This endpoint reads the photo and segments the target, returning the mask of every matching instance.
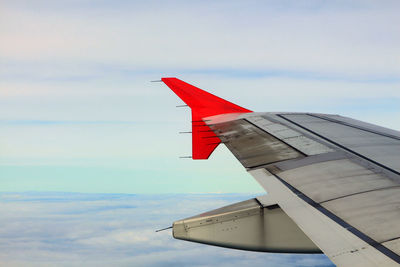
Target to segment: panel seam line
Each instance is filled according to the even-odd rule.
[[[394,185],[390,186],[379,188],[363,191],[350,194],[347,195],[334,198],[333,198],[319,202],[317,203],[321,204],[336,200],[361,194],[366,193],[377,191],[390,189],[395,188],[396,188],[400,187],[400,185]]]
[[[298,197],[317,210],[341,226],[345,229],[353,234],[391,259],[397,263],[400,263],[400,256],[391,250],[362,232],[345,221],[324,207],[319,204],[303,193],[294,187],[276,174],[273,174],[276,178]]]
[[[349,127],[361,130],[367,132],[382,136],[393,139],[398,140],[400,140],[400,138],[392,135],[386,134],[376,131],[372,130],[362,127],[350,124],[350,123],[345,122],[338,120],[337,120],[323,116],[318,115],[310,113],[306,113],[306,115],[308,115],[317,118],[335,123]]]
[[[280,117],[285,120],[286,120],[303,129],[337,146],[347,151],[356,155],[385,169],[390,171],[395,174],[400,175],[400,173],[397,171],[389,167],[375,161],[371,159],[348,148],[318,133],[291,120],[282,115],[278,114],[276,115]]]
[[[255,127],[264,132],[272,136],[276,139],[285,144],[289,147],[293,149],[297,152],[306,157],[308,156],[308,155],[296,148],[279,138],[277,137],[273,134],[269,132],[257,125],[247,119],[242,119],[244,120]]]

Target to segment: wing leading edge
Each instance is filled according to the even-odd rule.
[[[400,204],[400,133],[395,131],[336,115],[297,113],[255,113],[223,100],[220,105],[228,107],[215,110],[213,99],[221,99],[194,87],[186,86],[183,91],[178,91],[176,85],[167,85],[192,108],[192,115],[196,112],[196,118],[209,127],[208,133],[214,133],[213,138],[225,144],[246,169],[268,193],[269,197],[334,263],[341,266],[379,266],[398,265],[400,261],[400,213],[398,208]],[[175,78],[177,84],[189,85]],[[197,146],[193,139],[193,156]],[[206,100],[202,102],[202,93],[206,93]],[[206,152],[207,158],[214,148]],[[207,112],[207,105],[211,105],[211,110]],[[192,89],[196,92],[191,95]]]

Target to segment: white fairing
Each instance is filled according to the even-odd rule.
[[[251,199],[185,219],[173,223],[173,236],[176,238],[196,242],[231,248],[256,251],[288,253],[321,253],[321,251],[283,211],[280,207],[269,200],[267,196],[256,199]]]

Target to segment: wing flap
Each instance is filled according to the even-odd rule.
[[[298,164],[290,166],[288,162],[285,171],[278,171],[274,168],[274,172],[287,182],[309,196],[310,198],[319,203],[341,198],[351,195],[358,194],[374,190],[379,190],[398,186],[398,184],[384,176],[354,162],[347,158],[342,153],[342,158],[338,159],[328,159],[322,162],[309,163],[308,165],[298,167]]]
[[[364,240],[342,226],[344,222],[335,220],[322,211],[301,198],[293,191],[280,181],[274,175],[263,168],[248,171],[267,192],[269,197],[276,201],[285,212],[316,245],[338,266],[358,266],[362,267],[369,266],[398,266],[398,263],[388,256],[396,257],[390,249],[384,252],[392,253],[392,255],[387,255],[378,250],[374,244],[370,244],[368,240]],[[394,248],[397,245],[393,244]]]

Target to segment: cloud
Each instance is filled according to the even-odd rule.
[[[197,244],[173,239],[170,230],[154,233],[155,230],[169,225],[175,220],[183,218],[238,201],[247,199],[252,196],[235,194],[229,195],[218,194],[190,195],[143,195],[57,193],[0,193],[1,226],[0,233],[0,261],[7,266],[79,266],[83,265],[88,266],[154,266],[208,266],[213,265],[230,266],[234,265],[247,266],[280,266],[332,266],[331,262],[323,255],[287,255],[258,253],[227,249]]]

